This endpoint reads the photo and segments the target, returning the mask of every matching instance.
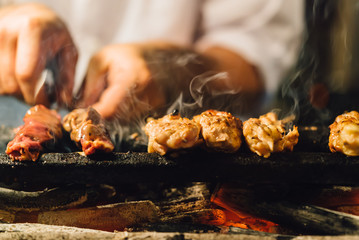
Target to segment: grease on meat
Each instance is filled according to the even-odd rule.
[[[251,118],[243,123],[243,134],[247,143],[247,144],[251,151],[263,157],[268,158],[272,152],[293,151],[293,147],[297,144],[299,135],[296,125],[292,127],[294,128],[286,134],[284,122],[278,119],[276,114],[272,112],[268,113],[257,118]]]
[[[167,152],[174,150],[191,148],[197,145],[201,142],[199,138],[200,130],[201,128],[199,124],[187,118],[183,118],[178,115],[167,115],[158,119],[150,119],[145,126],[145,132],[149,139],[148,144],[148,152],[151,153],[156,152],[164,156]]]
[[[7,147],[6,152],[12,160],[24,161],[29,160],[36,161],[41,153],[47,149],[51,148],[55,145],[56,141],[62,138],[61,116],[55,111],[49,109],[42,105],[36,105],[28,110],[23,119],[24,125],[17,128],[15,136],[13,140],[8,143]]]
[[[344,154],[350,156],[359,156],[359,113],[355,111],[351,111],[343,114],[336,117],[335,121],[329,126],[330,130],[329,143],[329,147],[332,152],[340,152]]]
[[[242,143],[241,136],[242,138],[242,123],[240,119],[235,117],[230,113],[221,111],[212,110],[208,110],[196,116],[192,119],[201,125],[201,133],[205,141],[207,147],[214,150],[219,151],[230,153],[236,152],[240,147]]]
[[[81,147],[85,155],[90,155],[94,154],[98,152],[103,152],[108,153],[114,151],[114,146],[112,142],[106,129],[104,120],[96,110],[90,107],[86,109],[76,109],[71,112],[64,117],[63,123],[63,127],[66,131],[70,133],[70,138],[80,147]]]

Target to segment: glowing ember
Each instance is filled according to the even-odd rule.
[[[223,188],[221,188],[213,194],[211,198],[211,202],[213,205],[213,211],[205,217],[201,219],[201,223],[206,224],[227,227],[235,227],[271,233],[278,233],[278,224],[268,221],[263,219],[257,218],[241,211],[230,206],[226,203],[226,199],[223,199],[224,194],[221,192],[226,190]]]
[[[359,215],[359,188],[355,187],[350,187],[338,186],[331,189],[324,189],[315,199],[311,201],[311,204],[330,209],[355,215]]]

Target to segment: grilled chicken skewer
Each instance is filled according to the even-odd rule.
[[[329,126],[330,130],[329,143],[329,147],[332,152],[341,152],[349,156],[359,156],[359,113],[355,111],[351,111],[343,114],[336,117],[335,121]]]
[[[194,117],[193,120],[201,125],[201,133],[205,141],[207,147],[216,151],[220,151],[230,153],[236,152],[240,148],[242,141],[241,139],[242,135],[242,123],[240,119],[235,117],[230,113],[221,111],[211,110],[207,110],[201,114]]]
[[[270,112],[264,115],[263,115],[258,118],[251,118],[243,123],[243,134],[250,150],[255,153],[266,158],[268,158],[272,152],[292,151],[294,146],[298,143],[298,139],[299,135],[297,127],[293,125],[293,130],[290,130],[286,135],[285,125],[284,121],[278,120],[276,113]]]
[[[12,160],[16,160],[21,161],[29,160],[36,161],[41,153],[48,149],[53,148],[58,140],[62,138],[62,134],[61,117],[56,111],[49,109],[42,105],[36,105],[28,110],[23,119],[24,125],[18,128],[15,136],[13,140],[8,143],[7,147],[6,152]]]
[[[148,153],[156,152],[164,156],[168,152],[181,149],[188,149],[205,143],[208,149],[230,153],[237,151],[241,147],[242,126],[242,122],[237,118],[231,115],[230,113],[213,110],[208,110],[199,115],[195,116],[192,120],[180,117],[178,114],[171,114],[159,119],[150,119],[145,126],[145,134],[149,137],[148,148]]]
[[[202,142],[199,138],[201,127],[198,123],[187,118],[183,118],[176,114],[170,114],[158,119],[149,119],[145,127],[145,132],[149,139],[148,146],[148,152],[151,153],[156,152],[163,155],[170,151],[190,148],[196,146]]]
[[[110,138],[105,126],[104,120],[96,110],[90,107],[86,109],[76,109],[71,112],[64,117],[63,123],[63,127],[66,131],[70,133],[70,137],[83,151],[87,155],[91,155],[100,152],[108,153],[114,151],[114,146]]]

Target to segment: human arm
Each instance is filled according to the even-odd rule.
[[[201,90],[226,93],[230,92],[247,98],[236,102],[253,103],[252,99],[265,91],[273,93],[278,86],[278,82],[293,62],[296,48],[298,41],[294,41],[299,35],[300,27],[294,28],[293,33],[291,27],[296,24],[297,17],[294,17],[295,21],[291,21],[289,16],[285,13],[286,1],[257,1],[245,2],[251,6],[244,6],[244,1],[232,1],[235,5],[227,4],[221,5],[221,1],[208,1],[209,6],[204,7],[203,32],[193,44],[189,52],[183,45],[178,45],[173,54],[173,48],[165,44],[161,46],[144,41],[140,44],[113,45],[105,48],[96,54],[90,64],[84,87],[82,102],[83,106],[92,105],[105,117],[128,118],[136,112],[147,111],[151,108],[155,109],[166,103],[167,107],[182,90],[184,96],[197,94],[195,85],[204,83],[207,85]],[[121,61],[127,66],[136,59],[142,64],[133,64],[133,72],[124,77],[124,71],[131,69],[121,67]],[[225,7],[218,17],[218,7],[209,5],[213,2]],[[217,78],[209,77],[210,82],[203,73],[215,74],[224,73]],[[189,60],[201,69],[194,69],[187,65]],[[96,73],[101,62],[103,62],[101,74]],[[198,60],[202,61],[201,67],[195,64]],[[132,48],[130,52],[123,50],[128,47]],[[192,74],[188,74],[188,69],[192,70]],[[129,52],[136,54],[129,56]],[[280,35],[284,30],[284,36]],[[125,53],[126,57],[120,57]],[[162,56],[167,54],[167,58]],[[107,93],[112,91],[112,95]],[[180,78],[184,74],[184,78]]]
[[[229,72],[230,78],[221,78],[210,83],[210,87],[220,91],[236,91],[247,92],[251,94],[260,94],[262,86],[260,80],[257,76],[255,68],[238,55],[226,49],[218,47],[209,50],[202,54],[190,49],[174,45],[170,43],[158,41],[132,44],[117,44],[108,46],[96,53],[90,61],[86,77],[83,86],[80,100],[75,106],[84,107],[92,105],[104,117],[108,119],[125,117],[132,120],[131,114],[139,116],[147,110],[158,110],[172,103],[182,92],[184,100],[188,99],[190,92],[190,84],[193,78],[208,71],[213,73],[223,71]]]
[[[83,85],[81,98],[76,107],[84,107],[92,105],[104,118],[109,119],[115,118],[126,121],[130,121],[150,112],[162,111],[172,103],[182,94],[183,100],[188,103],[192,101],[190,85],[193,79],[207,72],[214,74],[220,72],[225,72],[229,75],[224,78],[214,78],[209,82],[207,87],[217,92],[231,92],[244,94],[248,97],[256,97],[263,92],[263,84],[257,73],[256,68],[249,63],[242,57],[234,52],[221,47],[213,47],[202,53],[168,43],[160,42],[147,42],[139,44],[119,44],[107,46],[94,55],[90,62],[86,78]]]

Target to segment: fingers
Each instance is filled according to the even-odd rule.
[[[131,61],[128,57],[126,63],[122,64],[122,52],[115,49],[109,48],[107,47],[96,54],[91,60],[88,69],[84,85],[83,86],[83,93],[81,103],[77,106],[84,107],[92,105],[104,118],[112,118],[118,110],[118,107],[123,103],[128,91],[131,83],[132,84],[137,72],[132,69],[125,66]],[[126,70],[130,69],[130,71]]]
[[[146,63],[141,54],[140,46],[136,45],[113,45],[104,48],[92,58],[89,65],[87,75],[83,87],[81,103],[77,107],[84,107],[92,105],[104,118],[109,119],[116,118],[120,120],[131,120],[134,116],[138,116],[142,113],[150,109],[148,98],[141,96],[149,94],[144,92],[147,87],[151,82],[151,75]],[[141,101],[146,98],[145,102]]]
[[[39,96],[36,96],[35,87],[38,83],[42,72],[45,69],[46,63],[57,56],[57,66],[59,68],[54,70],[59,74],[57,85],[57,94],[56,99],[61,103],[70,103],[72,95],[72,90],[74,83],[74,76],[77,59],[77,51],[68,32],[63,29],[51,29],[55,31],[44,32],[43,29],[37,28],[27,29],[20,33],[18,41],[16,57],[16,78],[26,102],[30,104],[41,103],[46,103],[48,97],[44,87],[40,89]]]
[[[57,72],[58,70],[59,77],[56,83],[57,95],[57,99],[59,103],[64,104],[69,107],[72,101],[72,92],[74,85],[74,80],[76,65],[78,57],[78,53],[76,48],[69,37],[68,39],[64,41],[64,45],[59,49],[57,60],[58,67]]]
[[[77,52],[70,35],[64,23],[58,18],[54,12],[43,5],[39,4],[20,4],[7,7],[0,8],[0,94],[22,95],[25,101],[30,104],[40,103],[44,103],[47,99],[45,88],[41,87],[41,83],[39,79],[48,61],[52,60],[56,57],[59,69],[56,69],[59,74],[58,82],[57,100],[67,103],[70,102],[74,80],[75,67],[77,60]],[[41,91],[35,92],[39,87]]]
[[[46,50],[48,46],[46,46],[46,42],[42,41],[42,33],[41,29],[37,28],[29,29],[31,28],[26,28],[19,34],[17,47],[16,60],[15,75],[23,95],[25,101],[30,104],[35,104],[35,87],[38,80],[42,72],[45,67],[46,61]]]
[[[103,91],[101,96],[98,102],[97,102],[92,106],[106,119],[116,118],[115,117],[119,118],[122,116],[117,116],[118,112],[119,112],[119,108],[123,108],[121,112],[126,112],[130,114],[131,113],[131,109],[123,109],[125,108],[129,108],[128,101],[127,103],[123,102],[126,97],[127,93],[125,89],[118,84],[117,84],[110,86]]]
[[[0,94],[20,95],[20,89],[16,81],[15,76],[15,72],[14,67],[15,69],[16,47],[16,36],[12,34],[4,33],[0,33],[0,90]]]
[[[95,103],[99,99],[102,92],[107,86],[107,72],[109,67],[107,63],[106,59],[101,52],[91,58],[87,71],[86,78],[83,83],[81,91],[82,92],[80,101],[76,104],[78,108],[79,107],[84,107],[89,106]]]

